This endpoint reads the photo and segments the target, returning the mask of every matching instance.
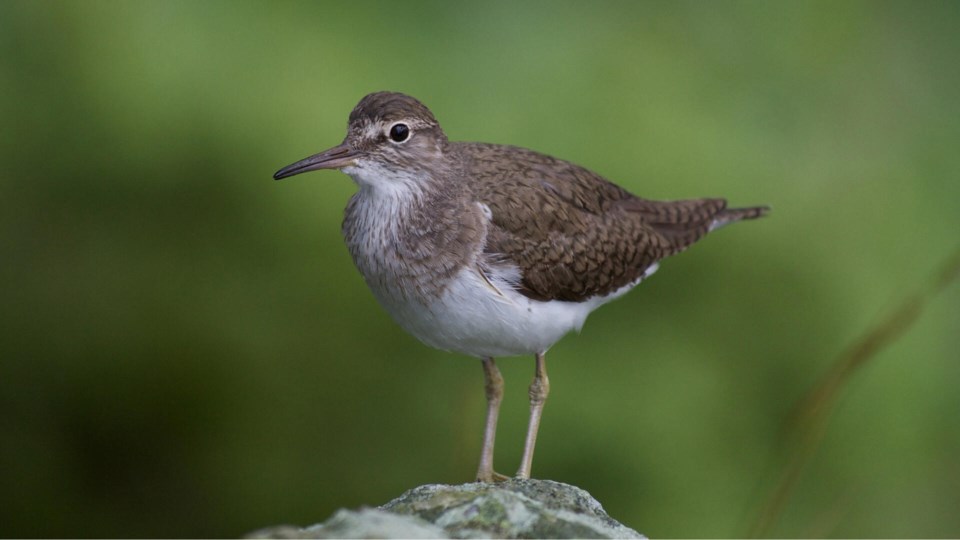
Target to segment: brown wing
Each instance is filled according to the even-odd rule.
[[[637,280],[658,260],[681,251],[706,234],[715,224],[750,216],[727,210],[724,199],[704,199],[662,202],[640,199],[586,169],[561,160],[520,148],[478,144],[463,144],[462,150],[472,162],[470,184],[476,199],[488,206],[492,214],[485,251],[492,260],[505,259],[519,267],[522,275],[519,291],[532,299],[579,301],[598,295],[606,295]]]

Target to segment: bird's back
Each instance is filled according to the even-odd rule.
[[[762,216],[766,208],[727,209],[725,199],[711,198],[674,201],[653,201],[637,197],[595,173],[572,163],[523,148],[480,143],[449,143],[470,174],[462,177],[474,199],[488,206],[492,215],[485,251],[490,257],[503,259],[520,267],[522,278],[520,292],[532,299],[580,301],[596,296],[605,296],[641,279],[657,261],[686,249],[712,229],[725,223]]]

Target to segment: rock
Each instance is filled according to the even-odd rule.
[[[412,489],[377,509],[340,510],[324,523],[304,528],[285,526],[263,529],[250,534],[248,538],[646,538],[609,517],[598,502],[587,492],[576,487],[554,481],[513,479],[497,484],[474,483],[459,485],[425,485]]]
[[[287,525],[263,529],[247,535],[247,538],[300,539],[353,538],[402,538],[435,539],[448,538],[444,530],[437,526],[414,516],[401,515],[374,508],[363,508],[356,510],[340,509],[324,523],[302,528]]]

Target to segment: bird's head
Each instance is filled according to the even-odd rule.
[[[431,176],[430,172],[442,167],[447,138],[430,110],[415,98],[396,92],[377,92],[365,96],[350,113],[347,135],[341,144],[287,166],[275,173],[273,177],[277,180],[309,171],[324,169],[339,169],[349,175],[363,187],[383,188],[392,182],[418,183]]]

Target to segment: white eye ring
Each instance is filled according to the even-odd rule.
[[[402,144],[409,140],[412,134],[408,125],[403,122],[398,122],[390,126],[387,132],[387,136],[390,141],[396,144]]]

